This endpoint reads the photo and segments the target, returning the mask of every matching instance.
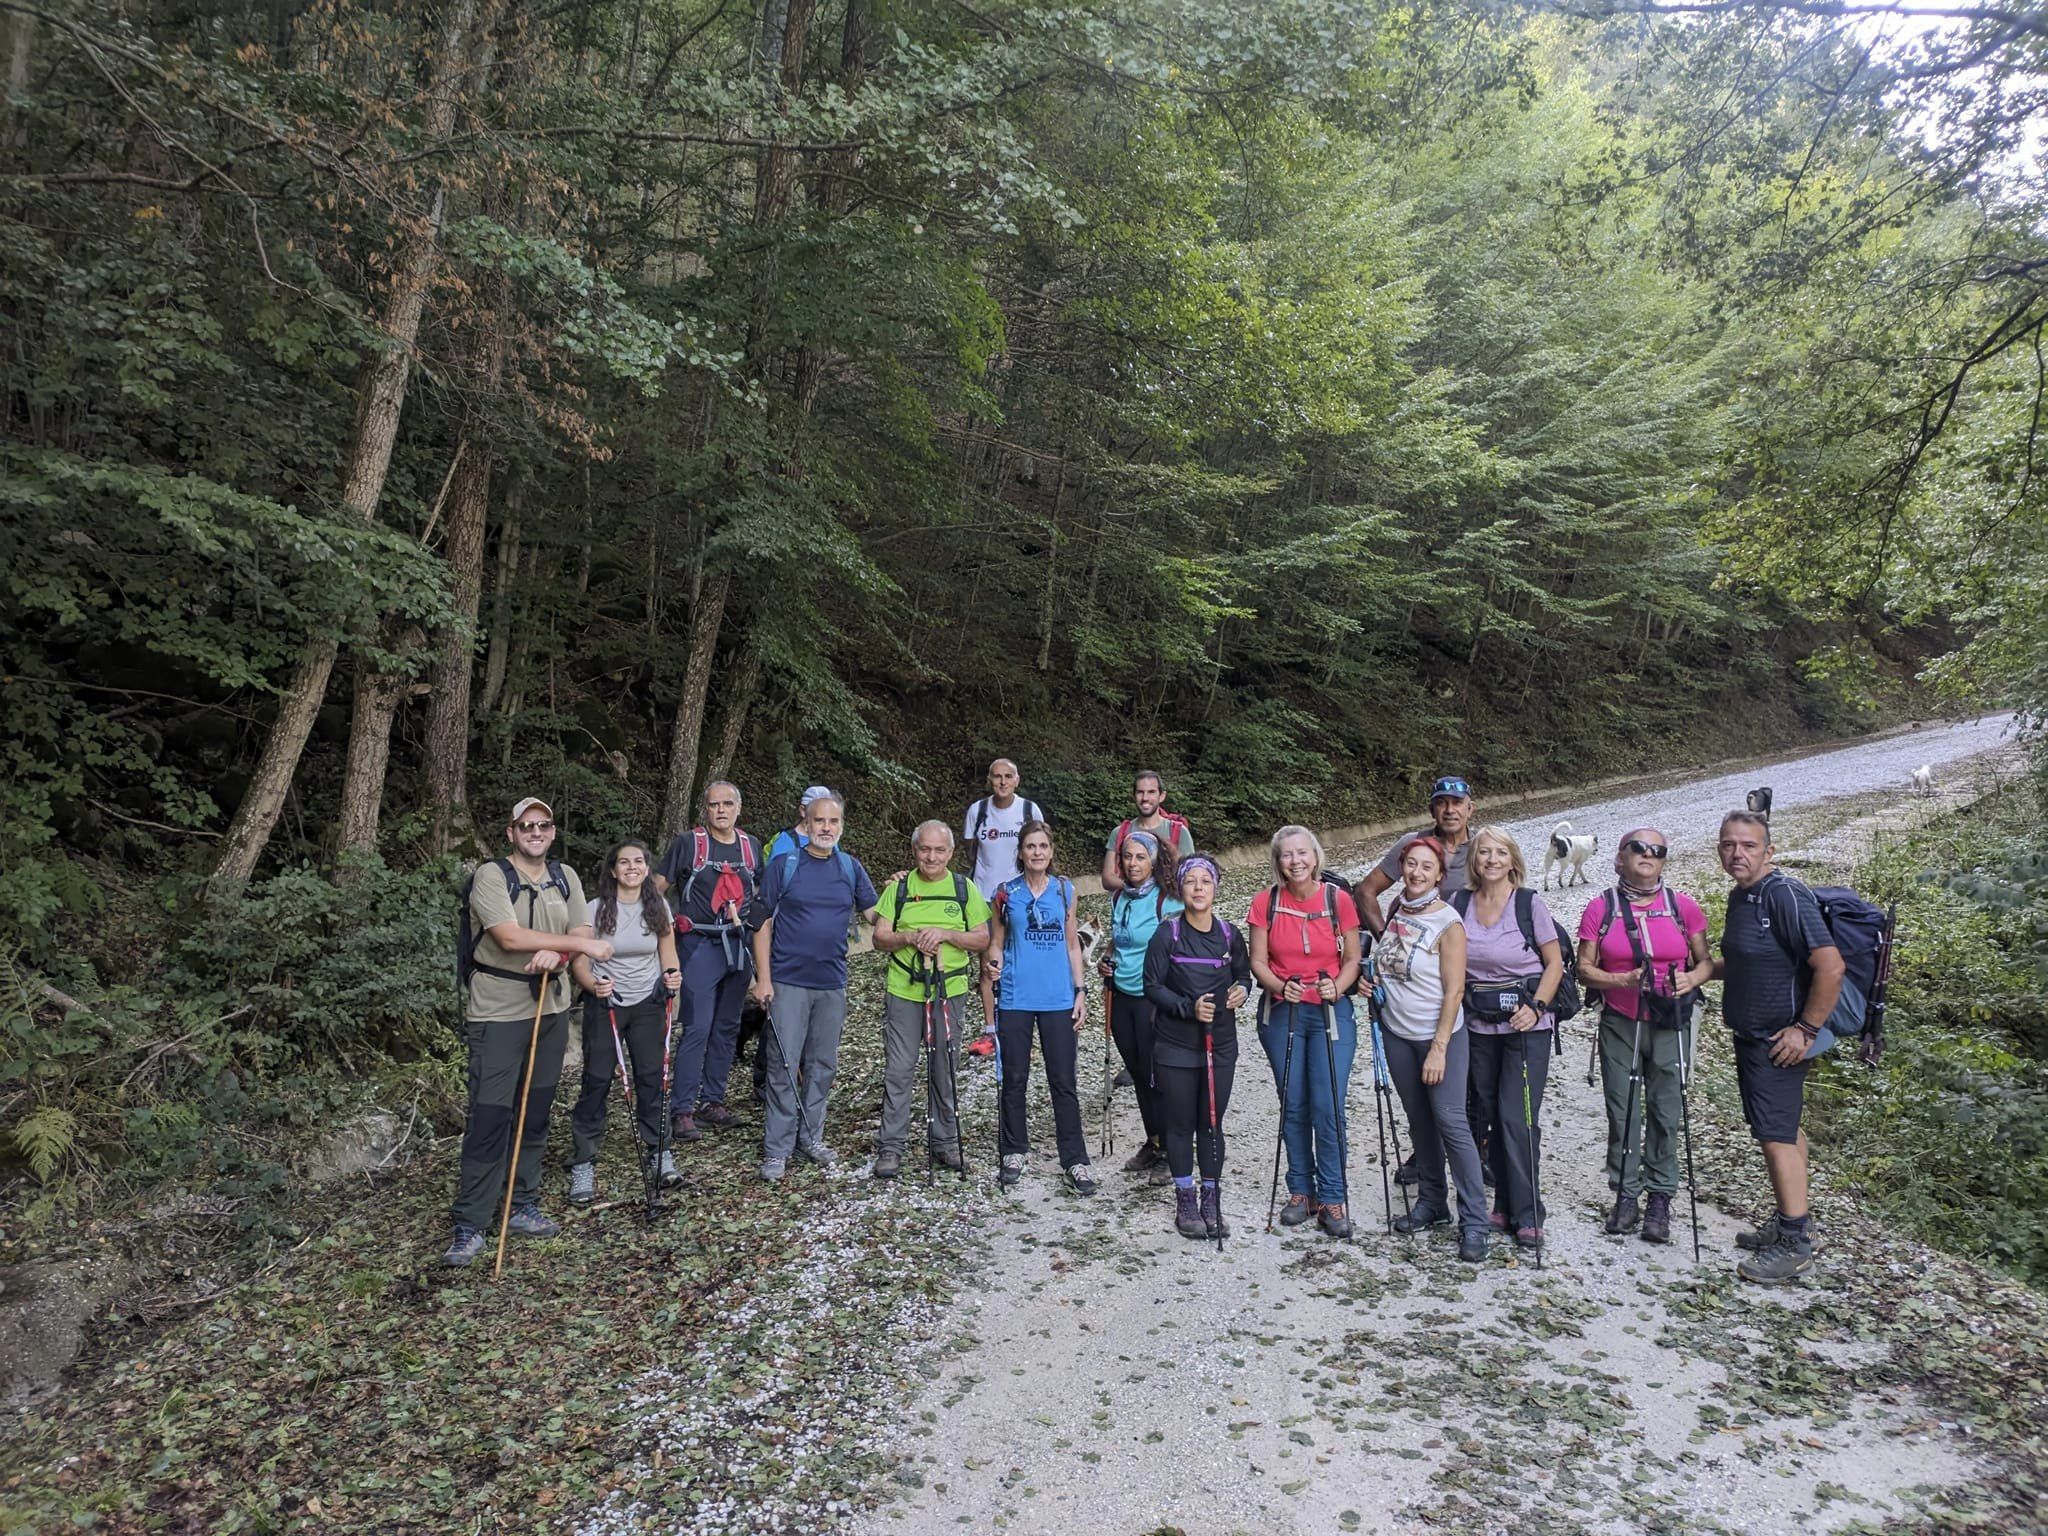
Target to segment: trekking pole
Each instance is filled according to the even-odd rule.
[[[1686,1171],[1695,1262],[1701,1262],[1701,1250],[1697,1203],[1697,1192],[1689,1114],[1689,1093],[1690,1063],[1687,1050],[1688,1019],[1689,1009],[1681,1014],[1678,1026],[1678,1045],[1681,1082],[1681,1117],[1686,1159]],[[1671,979],[1675,994],[1675,965],[1671,969]]]
[[[960,1101],[957,1070],[957,1055],[953,1046],[950,1001],[944,994],[944,971],[939,971],[936,985],[939,992],[938,1009],[949,1082],[949,1093],[955,1124],[956,1154],[959,1160],[957,1175],[963,1184],[968,1178],[964,1139],[964,1127]]]
[[[1383,987],[1375,969],[1368,969],[1369,983],[1367,995],[1370,1044],[1374,1070],[1376,1115],[1385,1134],[1381,1144],[1383,1188],[1389,1232],[1393,1231],[1389,1182],[1389,1166],[1397,1167],[1403,1159],[1390,1074],[1386,1065],[1381,1015],[1385,1000]],[[1403,1183],[1404,1216],[1412,1212],[1412,1201]],[[1393,1165],[1387,1163],[1387,1143],[1391,1140]]]
[[[927,1110],[926,1140],[928,1177],[935,1178],[938,1166],[931,1123],[935,1112],[935,1095],[933,1054],[935,1035],[933,1016],[933,983],[921,953],[918,959],[918,978],[924,982],[924,1013],[925,1079]]]
[[[672,1148],[672,1102],[673,1092],[672,1053],[675,1017],[679,1004],[679,991],[669,993],[664,1006],[664,1035],[662,1049],[662,1090],[654,1152],[656,1166],[655,1192],[650,1198],[650,1221],[658,1207],[663,1169],[668,1161]]]
[[[1533,1106],[1532,1086],[1527,1058],[1527,1034],[1518,1032],[1512,1038],[1521,1059],[1521,1083],[1529,1168],[1530,1199],[1537,1232],[1536,1265],[1540,1271],[1544,1266],[1543,1212],[1537,1158],[1537,1137]]]
[[[1346,1221],[1350,1222],[1348,1193],[1347,1138],[1345,1123],[1348,1095],[1338,1085],[1334,1062],[1334,1044],[1339,1030],[1332,1000],[1322,1000],[1321,1005],[1325,1028],[1326,1065],[1337,1135],[1341,1199],[1346,1209]],[[1356,1236],[1348,1236],[1346,1241],[1354,1241]]]
[[[1215,1157],[1217,1170],[1214,1182],[1216,1187],[1218,1220],[1215,1236],[1219,1255],[1223,1247],[1223,1233],[1221,1179],[1221,1146],[1215,1082],[1212,1022],[1203,1028],[1203,1039],[1208,1105],[1208,1124],[1211,1152]],[[1212,998],[1218,1008],[1222,1007],[1224,994],[1220,989]]]
[[[1114,1080],[1113,1066],[1113,984],[1105,979],[1103,1004],[1104,1018],[1104,1044],[1103,1071],[1104,1093],[1099,1155],[1107,1159],[1114,1149],[1112,1100]]]
[[[1005,1097],[1003,1081],[1003,1061],[999,1027],[992,1035],[994,1042],[993,1058],[997,1088],[997,1110],[995,1118],[996,1161],[998,1187],[1002,1188],[1002,1128]],[[955,1110],[957,1122],[959,1108],[956,1098]],[[986,1017],[985,1022],[993,1023],[992,1017]],[[1029,1058],[1027,1053],[1027,1080]]]
[[[1631,1157],[1640,1157],[1638,1137],[1635,1124],[1636,1102],[1643,1085],[1640,1061],[1640,1048],[1644,1014],[1647,1008],[1647,981],[1639,977],[1637,1014],[1633,1022],[1631,1050],[1627,1082],[1623,1134],[1624,1141],[1620,1173],[1622,1188],[1617,1193],[1625,1196]]]
[[[1281,1159],[1284,1146],[1284,1132],[1288,1095],[1291,1084],[1291,1063],[1295,1034],[1292,1007],[1283,1002],[1271,1002],[1270,998],[1262,998],[1262,1008],[1290,1008],[1286,1021],[1287,1034],[1279,1092],[1279,1125],[1276,1136],[1272,1181],[1266,1227],[1269,1234],[1272,1230],[1279,1181]]]
[[[522,1150],[524,1122],[537,1050],[540,1022],[552,981],[552,973],[543,973],[530,1035],[529,1050],[515,1117],[509,1163],[506,1170],[506,1190],[493,1270],[494,1281],[501,1275],[517,1176],[517,1165]]]

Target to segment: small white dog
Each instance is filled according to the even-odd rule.
[[[1933,789],[1933,770],[1931,764],[1924,763],[1910,774],[1911,783],[1916,791],[1924,794],[1931,793]]]
[[[1556,867],[1561,873],[1560,889],[1571,883],[1586,883],[1585,864],[1597,850],[1598,842],[1595,834],[1575,834],[1569,821],[1561,821],[1551,832],[1546,843],[1541,873],[1541,888],[1548,890],[1551,870]]]

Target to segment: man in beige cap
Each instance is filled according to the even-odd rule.
[[[514,805],[507,828],[510,856],[489,861],[473,871],[464,889],[459,964],[466,988],[465,1034],[468,1051],[468,1109],[453,1216],[454,1236],[443,1262],[466,1267],[481,1251],[503,1190],[521,1077],[525,1069],[536,1006],[540,1006],[539,1029],[515,1183],[511,1230],[529,1236],[552,1236],[560,1229],[537,1209],[548,1120],[563,1061],[572,994],[566,964],[577,953],[599,962],[611,958],[612,944],[593,936],[581,881],[573,870],[547,856],[556,834],[552,807],[531,795]]]

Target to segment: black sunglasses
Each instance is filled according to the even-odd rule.
[[[1668,845],[1647,843],[1637,839],[1628,839],[1622,844],[1625,851],[1641,855],[1646,855],[1660,860],[1668,857]]]
[[[523,833],[530,833],[553,830],[555,826],[554,820],[543,820],[517,823],[515,829]]]

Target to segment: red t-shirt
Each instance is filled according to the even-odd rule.
[[[1304,912],[1283,886],[1277,889],[1277,918],[1272,911],[1276,892],[1270,887],[1252,900],[1247,920],[1251,927],[1268,929],[1268,967],[1283,981],[1298,978],[1310,982],[1321,976],[1335,977],[1342,965],[1339,932],[1357,929],[1361,925],[1352,896],[1336,886],[1321,885],[1321,905],[1310,904]],[[1335,926],[1333,930],[1328,903],[1335,901]]]

